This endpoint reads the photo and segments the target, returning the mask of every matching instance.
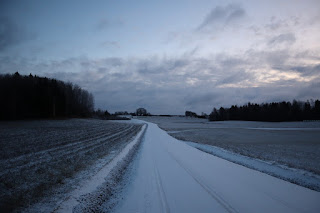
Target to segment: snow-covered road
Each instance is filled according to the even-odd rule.
[[[140,155],[137,160],[137,168],[133,175],[132,182],[128,187],[123,194],[123,199],[113,211],[117,212],[216,212],[320,212],[320,193],[270,176],[265,174],[230,162],[198,150],[184,143],[173,138],[153,123],[148,123],[148,127],[145,133],[145,138],[140,151]]]

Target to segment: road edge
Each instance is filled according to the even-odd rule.
[[[134,157],[136,153],[139,148],[147,128],[147,124],[144,124],[133,140],[127,144],[125,148],[116,156],[113,159],[113,160],[104,167],[81,187],[73,191],[69,197],[58,205],[53,212],[97,212],[97,211],[101,212],[102,205],[109,201],[116,192],[117,185],[121,181],[126,169]],[[114,204],[109,206],[110,210],[115,204]]]

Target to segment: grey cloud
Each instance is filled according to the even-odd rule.
[[[252,31],[254,34],[259,36],[260,34],[261,36],[261,28],[260,27],[255,25],[250,25],[252,26],[248,27],[248,30]]]
[[[301,77],[312,77],[316,78],[316,77],[320,78],[320,64],[311,65],[307,65],[295,66],[285,64],[281,66],[273,66],[272,69],[276,70],[280,70],[280,71],[289,73],[294,72],[299,73]]]
[[[248,73],[244,71],[239,71],[237,72],[232,74],[224,78],[217,82],[217,86],[221,85],[230,84],[238,83],[242,82],[246,80],[252,80],[254,77]]]
[[[278,17],[273,16],[270,18],[270,22],[269,23],[265,25],[265,29],[266,27],[269,31],[270,30],[274,31],[284,27],[287,27],[288,26],[287,21],[288,20],[283,20],[276,18]]]
[[[275,36],[269,40],[268,45],[273,46],[281,44],[291,45],[292,44],[296,41],[296,38],[294,34],[292,33],[284,33],[286,34],[282,34]]]
[[[286,67],[286,64],[289,59],[292,58],[291,52],[288,52],[290,51],[286,49],[284,50],[278,50],[264,51],[260,51],[250,50],[246,52],[247,58],[250,58],[248,59],[247,60],[248,64],[258,66],[263,66],[267,65],[271,67]]]
[[[154,75],[167,73],[168,74],[172,72],[176,69],[181,69],[185,67],[190,65],[190,61],[189,61],[188,57],[184,58],[170,59],[162,59],[155,57],[150,57],[152,58],[139,60],[136,64],[137,70],[140,74],[149,75]]]
[[[320,88],[320,80],[317,80],[305,86],[300,88],[297,94],[297,99],[304,100],[308,100],[315,99],[315,95],[313,94],[319,94]],[[316,98],[319,99],[319,95],[317,95]]]
[[[316,64],[318,65],[306,66],[300,66],[288,68],[299,73],[303,76],[312,76],[316,75],[320,77],[320,64]]]
[[[268,65],[271,65],[284,66],[291,57],[290,52],[289,54],[288,50],[282,50],[278,51],[273,51],[265,52],[265,55],[261,55],[263,60],[264,58],[265,60]]]
[[[35,36],[30,33],[26,32],[23,28],[19,26],[7,17],[0,17],[0,51],[10,47],[18,44],[24,41],[26,41],[34,38]]]
[[[144,75],[152,75],[160,73],[164,70],[165,64],[163,64],[159,66],[157,62],[159,60],[155,59],[146,59],[139,61],[137,65],[137,72]]]
[[[218,98],[219,98],[219,94],[218,94],[214,91],[208,91],[203,93],[197,94],[198,93],[190,95],[184,97],[185,104],[190,107],[193,108],[196,106],[194,105],[201,104],[203,105],[208,104],[212,104],[212,102]]]
[[[227,16],[226,23],[233,22],[235,20],[237,20],[245,16],[246,13],[245,12],[243,8],[233,8],[233,11]]]
[[[284,29],[288,29],[291,27],[296,27],[302,24],[301,19],[300,17],[294,16],[289,17],[285,18],[281,18],[274,16],[273,15],[270,19],[270,22],[265,25],[264,27],[269,31],[274,31],[272,32],[280,31]]]
[[[131,65],[132,73],[142,79],[134,82],[125,74],[117,76],[110,81],[110,74],[106,74],[105,78],[95,85],[97,91],[105,91],[105,97],[113,97],[119,103],[112,103],[109,110],[117,110],[117,108],[125,106],[131,107],[122,110],[130,110],[142,105],[149,109],[153,113],[167,113],[180,114],[187,110],[193,110],[199,113],[203,111],[208,113],[213,107],[228,106],[235,104],[244,104],[250,101],[259,103],[273,101],[291,100],[297,97],[300,90],[308,86],[293,80],[289,81],[285,80],[280,80],[264,87],[234,88],[218,88],[217,86],[230,83],[237,83],[247,80],[252,81],[256,77],[242,70],[238,71],[234,71],[249,61],[238,61],[229,66],[226,62],[224,67],[214,69],[210,75],[204,74],[200,71],[205,68],[210,69],[215,63],[210,64],[210,60],[204,59],[197,59],[198,63],[194,63],[192,59],[184,61],[183,63],[175,63],[170,60],[164,60],[158,59],[155,66],[149,65],[145,67],[145,73],[139,73],[143,64],[138,61],[133,62],[126,61]],[[174,76],[174,73],[170,73],[166,68],[170,68],[177,71],[190,67],[194,68],[182,76]],[[195,77],[201,80],[200,84],[193,86],[185,84],[188,77]],[[212,77],[218,78],[217,83],[209,83]],[[228,61],[226,56],[223,61],[233,62],[232,56]],[[317,93],[313,92],[310,96],[315,97]],[[152,73],[157,73],[157,77],[151,76]],[[100,100],[100,107],[105,101]],[[150,84],[145,84],[146,81],[150,81]],[[152,64],[152,59],[147,61]],[[163,87],[160,82],[164,82]],[[108,103],[104,103],[108,107]]]
[[[238,5],[234,4],[230,4],[224,7],[218,6],[211,10],[209,14],[208,13],[204,20],[198,27],[197,30],[208,29],[215,29],[220,27],[224,27],[229,24],[231,24],[238,20],[242,18],[246,15],[246,13],[244,9]]]
[[[261,66],[264,70],[277,67],[279,72],[297,72],[316,78],[319,74],[320,65],[294,67],[286,61],[296,55],[286,51],[266,51],[262,52],[252,51],[240,56],[220,55],[213,57],[205,57],[197,58],[193,56],[169,58],[153,57],[143,59],[131,58],[106,58],[102,59],[72,58],[60,61],[51,61],[39,63],[26,60],[7,57],[0,57],[0,73],[7,71],[14,73],[18,69],[23,75],[31,72],[36,75],[52,77],[60,80],[73,82],[95,94],[96,107],[113,111],[123,110],[132,111],[139,107],[146,107],[151,113],[160,114],[183,114],[185,110],[191,110],[199,113],[204,112],[209,113],[213,107],[228,106],[235,104],[241,105],[250,101],[259,103],[273,101],[291,100],[295,98],[304,100],[303,95],[308,98],[318,98],[318,91],[311,86],[319,81],[302,82],[298,79],[281,79],[267,83],[259,83],[258,77]],[[227,84],[234,84],[233,88]]]
[[[238,57],[227,55],[217,55],[215,59],[221,67],[228,67],[229,69],[232,68],[240,66],[247,63],[246,59]]]
[[[104,65],[111,66],[120,66],[124,64],[125,62],[126,64],[125,60],[124,60],[121,58],[113,57],[109,57],[111,58],[106,58],[102,60],[102,64]]]

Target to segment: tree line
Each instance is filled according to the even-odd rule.
[[[107,110],[104,111],[100,109],[98,109],[93,113],[93,117],[96,118],[107,120],[130,120],[132,116],[153,116],[144,108],[139,108],[134,112],[130,112],[130,113],[126,111],[117,111],[114,113],[113,114],[111,113]]]
[[[0,107],[0,120],[6,120],[39,118],[71,117],[86,117],[91,115],[94,110],[94,106],[93,95],[87,91],[79,87],[78,85],[44,77],[33,76],[31,73],[29,76],[21,75],[17,72],[13,74],[0,75],[0,98],[1,102]]]
[[[272,122],[291,121],[316,120],[320,120],[320,100],[303,102],[294,100],[293,102],[276,102],[259,104],[253,103],[249,103],[245,105],[238,107],[237,105],[233,105],[229,108],[225,108],[221,107],[218,109],[214,108],[212,112],[210,113],[209,118],[210,121],[238,120],[253,121],[268,121]]]
[[[201,115],[198,115],[197,113],[190,111],[185,111],[185,117],[189,117],[200,118],[208,118],[208,115],[207,114],[202,112]]]

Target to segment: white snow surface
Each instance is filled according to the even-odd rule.
[[[300,186],[304,186],[308,188],[313,189],[319,192],[320,190],[320,176],[310,172],[304,170],[292,168],[288,167],[284,165],[278,164],[275,162],[265,161],[245,156],[226,150],[222,148],[205,144],[201,144],[192,142],[185,142],[187,144],[200,150],[216,156],[224,159],[244,166],[261,172],[266,173],[279,178],[295,183],[299,184]]]
[[[132,175],[132,181],[123,192],[123,199],[114,210],[115,213],[130,212],[246,212],[320,212],[320,193],[285,181],[260,172],[242,166],[203,152],[180,141],[170,136],[156,125],[149,122],[143,143],[137,159],[137,166]]]
[[[140,138],[144,132],[146,125],[144,125],[141,130],[131,142],[109,163],[104,167],[97,173],[79,187],[72,192],[70,194],[67,198],[67,199],[62,201],[54,211],[55,212],[72,212],[75,206],[77,206],[81,197],[82,196],[93,192],[98,189],[98,187],[102,185],[106,182],[105,178],[108,178],[113,170],[117,167],[120,162],[124,160],[132,148],[139,142]]]

